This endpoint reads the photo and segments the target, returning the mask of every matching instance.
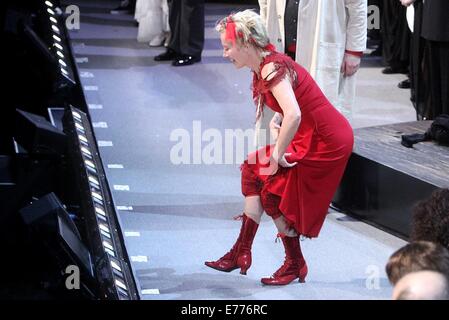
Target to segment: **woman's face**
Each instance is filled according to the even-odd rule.
[[[230,41],[225,39],[227,33],[223,32],[222,32],[220,36],[221,41],[223,48],[223,57],[229,59],[234,65],[237,69],[239,69],[247,65],[246,62],[248,58],[248,56],[244,49],[237,43],[234,44]]]

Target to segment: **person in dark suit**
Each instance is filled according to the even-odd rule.
[[[171,32],[172,32],[170,41],[165,52],[155,57],[155,61],[172,61],[172,66],[184,66],[193,64],[201,61],[201,55],[204,45],[204,0],[169,0],[169,21]]]
[[[412,97],[417,113],[417,119],[433,119],[439,115],[449,113],[449,24],[447,20],[447,14],[449,11],[449,1],[445,0],[434,0],[428,1],[416,0],[400,0],[405,7],[414,4],[415,8],[415,16],[414,31],[412,59],[412,74],[414,83],[412,87]]]
[[[428,70],[429,99],[427,99],[427,118],[432,119],[441,114],[449,114],[449,23],[447,19],[449,11],[449,1],[445,0],[433,0],[429,1],[425,1],[423,7],[422,26],[421,35],[426,41],[426,46],[424,59]]]
[[[381,23],[382,49],[383,48],[382,54],[383,60],[387,67],[382,70],[382,73],[387,74],[393,74],[400,73],[407,74],[408,72],[410,49],[410,31],[407,25],[406,14],[406,8],[402,6],[399,1],[383,0],[382,7],[383,9]]]

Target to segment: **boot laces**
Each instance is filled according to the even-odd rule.
[[[281,239],[286,236],[282,233],[277,233],[275,240],[275,243],[282,241],[278,239]]]
[[[278,277],[283,275],[290,269],[293,264],[294,266],[294,262],[292,259],[286,258],[285,259],[283,265],[276,271],[275,272],[272,277]]]

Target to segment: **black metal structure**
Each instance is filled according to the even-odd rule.
[[[58,0],[5,1],[0,4],[0,12],[5,58],[1,64],[8,79],[5,87],[4,106],[0,112],[0,247],[5,261],[10,261],[0,265],[0,271],[7,279],[0,288],[0,297],[16,299],[84,299],[135,300],[139,297],[120,227],[90,122],[87,105],[65,23],[66,16]],[[76,264],[82,271],[82,290],[67,291],[64,284],[64,271],[67,264]],[[48,121],[49,115],[48,110],[55,109],[66,110],[62,128]],[[29,261],[37,262],[30,271]]]
[[[135,282],[131,270],[127,253],[124,244],[124,240],[116,214],[109,188],[93,134],[87,115],[74,107],[70,107],[66,111],[63,122],[65,131],[69,138],[69,157],[73,171],[76,175],[75,180],[80,189],[81,209],[84,215],[89,246],[94,258],[94,265],[97,279],[100,281],[104,298],[113,299],[131,300],[138,299]]]

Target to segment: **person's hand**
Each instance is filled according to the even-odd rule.
[[[286,160],[286,156],[290,156],[292,154],[290,153],[284,153],[280,158],[278,161],[278,163],[281,167],[288,168],[293,167],[293,166],[297,165],[297,162],[290,163]]]
[[[341,68],[341,73],[344,73],[344,76],[351,76],[355,74],[359,68],[361,60],[361,58],[352,54],[346,53],[345,52]]]
[[[416,1],[414,0],[400,0],[401,4],[406,7],[407,7],[414,3]]]
[[[287,168],[293,167],[293,166],[297,165],[297,162],[295,162],[291,163],[286,160],[286,156],[290,156],[292,154],[290,153],[285,153],[280,156],[279,157],[278,151],[276,147],[274,147],[273,150],[272,156],[271,156],[275,163],[276,163],[282,167]]]

